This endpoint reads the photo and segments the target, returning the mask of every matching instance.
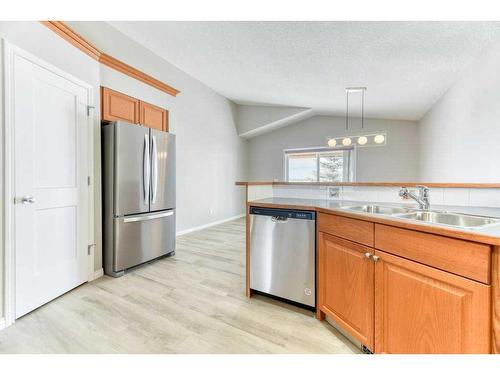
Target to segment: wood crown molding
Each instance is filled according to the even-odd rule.
[[[97,48],[87,41],[81,36],[75,32],[61,21],[39,21],[44,25],[64,39],[71,44],[94,59],[99,60],[101,53]]]
[[[237,181],[235,184],[239,186],[274,185],[272,186],[286,185],[309,186],[361,186],[384,187],[414,187],[418,185],[424,185],[431,188],[500,188],[500,183],[448,183],[414,182],[300,182],[270,181],[249,182],[243,181]]]
[[[115,58],[102,52],[98,60],[102,64],[112,68],[120,72],[145,83],[157,89],[175,97],[179,92],[178,90],[154,78],[131,66],[126,64]]]
[[[74,46],[100,63],[151,86],[157,89],[175,97],[180,91],[153,77],[101,51],[61,21],[39,21],[44,25]]]

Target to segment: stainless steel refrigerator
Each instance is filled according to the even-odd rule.
[[[175,254],[175,197],[175,136],[172,134],[124,122],[116,121],[102,127],[103,219],[104,270],[106,274],[116,277],[123,275],[124,271],[130,268],[168,254]]]

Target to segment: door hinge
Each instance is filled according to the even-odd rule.
[[[95,106],[87,106],[87,116],[90,116],[90,111],[93,109],[95,109]]]
[[[95,246],[95,244],[89,244],[88,247],[88,255],[92,254],[91,253],[91,248]]]
[[[91,184],[91,178],[89,175],[87,178],[87,183],[89,187]]]
[[[373,354],[373,353],[367,346],[363,345],[361,345],[361,351],[365,354]]]

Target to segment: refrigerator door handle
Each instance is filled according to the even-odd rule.
[[[164,213],[156,214],[139,216],[129,217],[124,218],[124,223],[137,222],[151,220],[172,216],[174,213],[173,211],[169,211]]]
[[[143,163],[143,177],[144,199],[144,203],[147,204],[149,203],[150,177],[150,161],[149,142],[149,138],[147,134],[145,134],[144,137]]]
[[[153,135],[152,138],[152,203],[156,202],[157,191],[158,177],[158,156],[157,149],[156,136]]]

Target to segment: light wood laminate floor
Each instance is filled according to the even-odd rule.
[[[244,218],[182,236],[178,238],[176,255],[139,267],[122,277],[115,279],[106,276],[77,288],[21,318],[13,325],[0,332],[0,353],[359,353],[358,349],[348,341],[326,322],[320,322],[315,319],[313,313],[260,296],[248,300],[245,296],[244,264],[245,234]]]

